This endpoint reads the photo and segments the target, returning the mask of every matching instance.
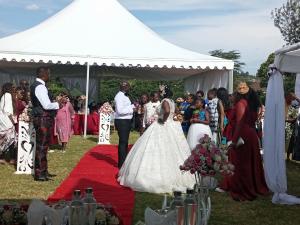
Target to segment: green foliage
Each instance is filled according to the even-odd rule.
[[[239,51],[235,50],[233,50],[226,52],[225,51],[221,49],[217,49],[209,52],[211,56],[213,56],[225,59],[232,60],[234,61],[234,75],[241,75],[243,74],[243,70],[242,69],[244,65],[245,67],[245,63],[240,61],[241,55]]]
[[[62,92],[67,92],[68,94],[68,91],[64,85],[61,81],[59,77],[51,77],[50,81],[47,84],[49,90],[54,97],[59,95]]]
[[[172,91],[174,95],[173,98],[176,99],[177,97],[184,96],[184,87],[183,80],[171,81],[159,81],[139,80],[134,79],[132,80],[128,80],[131,86],[131,88],[130,95],[133,100],[135,100],[139,99],[141,95],[146,94],[150,95],[151,93],[159,90],[159,85],[164,84],[166,84],[170,86]],[[115,98],[114,97],[119,90],[119,85],[122,80],[118,78],[110,78],[108,79],[102,79],[100,82],[100,102],[111,101]]]
[[[300,40],[300,1],[298,0],[288,0],[283,6],[279,8],[275,8],[272,12],[272,17],[274,20],[274,24],[280,31],[283,37],[287,44],[294,44],[299,42]]]
[[[263,88],[267,88],[268,79],[268,75],[267,74],[269,65],[273,63],[275,58],[275,54],[273,53],[269,55],[267,60],[263,63],[261,65],[256,75],[261,81],[261,87]],[[294,74],[285,73],[283,78],[284,80],[284,89],[285,93],[292,92],[294,92],[295,80],[296,78]]]
[[[273,53],[271,54],[270,54],[265,62],[263,62],[257,72],[256,76],[260,79],[261,83],[262,88],[263,87],[267,87],[268,77],[268,75],[267,74],[269,69],[268,69],[270,64],[273,64],[275,58],[275,54]]]

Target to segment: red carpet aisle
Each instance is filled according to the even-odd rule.
[[[94,194],[97,201],[106,204],[111,204],[125,225],[131,225],[134,205],[134,192],[127,188],[121,187],[116,180],[116,176],[118,172],[117,163],[117,146],[98,146],[90,150],[80,161],[70,174],[48,199],[49,203],[63,199],[68,200],[72,199],[72,193],[74,189],[79,189],[83,191],[87,187],[92,187],[94,190]]]

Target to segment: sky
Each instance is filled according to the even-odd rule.
[[[119,2],[129,10],[135,16],[165,39],[182,47],[207,55],[209,51],[217,49],[222,49],[226,51],[233,50],[238,50],[241,54],[241,59],[246,65],[243,70],[255,75],[261,63],[267,59],[268,55],[283,46],[284,42],[278,29],[273,25],[273,21],[271,17],[271,11],[275,8],[280,7],[287,0],[119,0]],[[29,28],[43,21],[68,5],[73,0],[0,0],[0,38]]]

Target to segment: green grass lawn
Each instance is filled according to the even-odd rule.
[[[29,201],[34,198],[45,199],[56,189],[78,162],[83,155],[92,147],[97,145],[97,138],[92,136],[85,139],[79,136],[74,136],[70,142],[67,150],[64,154],[57,150],[53,153],[49,153],[49,172],[56,175],[53,180],[48,182],[34,182],[32,176],[20,175],[14,175],[14,168],[8,165],[0,165],[0,200],[16,201],[20,202]],[[271,196],[267,197],[263,197],[251,202],[235,202],[226,194],[211,192],[212,202],[212,213],[209,225],[295,225],[300,224],[300,206],[289,206],[273,205],[271,202]],[[136,193],[134,216],[134,224],[138,221],[143,219],[144,211],[146,207],[157,208],[161,207],[162,196],[158,195],[143,193]],[[300,164],[289,162],[287,165],[288,181],[288,189],[290,194],[300,196]],[[138,133],[132,133],[130,137],[130,143],[134,143],[138,137]],[[115,145],[118,141],[116,133],[113,133],[111,142]]]

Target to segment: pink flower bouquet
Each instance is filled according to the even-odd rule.
[[[109,115],[113,113],[114,111],[111,105],[107,102],[105,102],[100,108],[99,112],[105,114]]]
[[[209,136],[205,135],[204,137],[200,139],[199,143],[196,148],[192,150],[191,155],[185,160],[184,164],[180,166],[180,170],[184,171],[188,171],[192,174],[195,174],[196,180],[198,183],[197,176],[198,174],[198,179],[201,179],[201,177],[208,177],[206,176],[212,177],[219,173],[224,176],[233,175],[234,170],[234,166],[229,162],[226,149],[222,149],[217,147],[211,140]]]

